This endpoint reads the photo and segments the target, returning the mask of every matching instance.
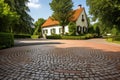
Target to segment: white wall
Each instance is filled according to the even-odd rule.
[[[65,33],[69,33],[69,29],[68,26],[69,25],[65,26]]]
[[[78,19],[76,22],[76,26],[79,26],[84,27],[82,26],[88,27],[87,17],[85,11],[83,10]],[[84,21],[82,21],[82,15],[84,15]]]
[[[56,32],[54,33],[57,34],[62,34],[60,33],[59,32],[59,28],[62,28],[62,26],[52,26],[48,27],[42,28],[42,32],[43,34],[43,30],[48,30],[48,33],[45,35],[51,35],[51,29],[53,29],[54,28]],[[65,26],[65,33],[68,33],[69,32],[68,27],[69,26]]]

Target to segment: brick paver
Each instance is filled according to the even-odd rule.
[[[72,40],[46,40],[48,41],[38,41],[41,44],[38,45],[33,45],[17,47],[1,50],[0,51],[0,80],[120,80],[120,46],[112,45],[101,43],[88,41]],[[44,45],[42,44],[43,42],[44,42]]]

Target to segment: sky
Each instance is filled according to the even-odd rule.
[[[30,11],[29,13],[34,20],[34,22],[38,20],[38,18],[41,18],[48,19],[48,17],[52,15],[52,11],[49,5],[49,3],[53,0],[29,0],[29,3],[26,5],[29,7]],[[86,0],[72,0],[73,2],[73,9],[77,9],[77,7],[80,3],[82,6],[83,7],[84,7],[87,14],[88,14],[88,6],[86,6]]]

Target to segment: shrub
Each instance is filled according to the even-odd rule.
[[[68,39],[73,40],[79,40],[86,39],[86,36],[62,36],[62,39],[65,39],[70,40]]]
[[[0,33],[0,49],[5,48],[12,47],[14,44],[14,38],[12,33]]]
[[[64,35],[64,36],[53,34],[55,35],[47,36],[45,37],[48,39],[65,39],[70,40],[68,39],[73,40],[77,40],[88,39],[93,38],[93,35],[91,34],[86,34],[79,36],[68,36]]]
[[[114,40],[111,38],[107,38],[108,43],[109,42],[112,42]]]
[[[55,35],[47,36],[45,37],[48,39],[61,39],[61,35],[53,34]]]
[[[85,37],[87,39],[93,38],[95,36],[91,34],[86,34]]]
[[[14,34],[14,38],[31,38],[31,35],[29,34]]]
[[[74,22],[70,22],[68,26],[69,30],[69,35],[74,36],[76,35],[76,24]]]
[[[118,35],[118,31],[115,25],[114,25],[111,31],[112,35],[113,36],[114,36]]]
[[[65,32],[64,36],[69,36],[70,34],[66,32]]]
[[[83,40],[93,38],[93,35],[91,34],[84,34],[83,36],[83,34],[79,36],[62,36],[62,39],[66,39],[77,40]]]
[[[37,39],[41,36],[37,35],[32,35],[31,38],[33,39]]]
[[[118,36],[114,39],[117,41],[120,41],[120,36]]]
[[[62,36],[62,39],[67,39],[76,40],[81,39],[81,36]]]
[[[114,41],[120,41],[120,36],[113,36],[112,39]]]

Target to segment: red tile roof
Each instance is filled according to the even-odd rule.
[[[42,26],[43,27],[45,27],[57,25],[60,23],[58,21],[54,20],[49,17],[46,21]]]
[[[53,20],[53,19],[49,17],[46,21],[42,26],[43,27],[48,27],[52,26],[59,25],[59,22],[55,20]],[[71,19],[69,20],[72,21],[76,21],[82,12],[84,8],[82,8],[74,10],[74,13]]]
[[[78,19],[84,8],[82,8],[74,10],[74,13],[71,19],[69,20],[72,21],[76,21]]]

